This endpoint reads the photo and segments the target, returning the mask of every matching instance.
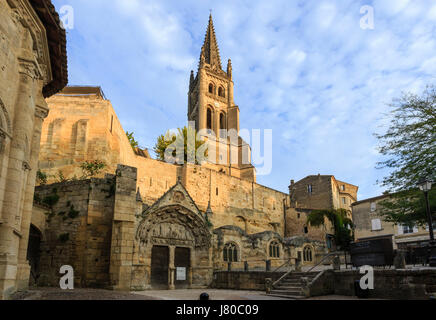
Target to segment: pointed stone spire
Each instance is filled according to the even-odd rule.
[[[140,202],[142,202],[142,197],[140,193],[140,188],[138,187],[136,196],[136,200]]]
[[[213,212],[211,208],[211,204],[209,200],[207,211],[206,209],[206,215],[209,216],[213,215]]]
[[[202,65],[203,54],[204,56],[204,62],[211,65],[211,67],[215,67],[220,70],[222,69],[221,61],[217,41],[213,24],[212,14],[210,14],[209,21],[204,43],[202,49],[200,60],[200,65]]]
[[[228,77],[231,79],[232,77],[232,64],[231,59],[228,59],[227,72]]]
[[[192,89],[194,84],[195,79],[194,75],[194,71],[192,70],[191,69],[190,82],[189,88],[191,92]]]

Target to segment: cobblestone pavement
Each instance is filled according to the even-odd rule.
[[[288,300],[282,298],[267,296],[264,292],[258,291],[227,290],[209,289],[188,289],[186,290],[154,290],[148,291],[136,292],[133,294],[141,295],[145,295],[157,298],[161,300],[198,300],[201,293],[205,292],[209,294],[211,300]]]
[[[152,297],[145,295],[138,295],[127,292],[122,292],[99,289],[85,289],[63,290],[56,288],[37,288],[39,289],[34,289],[23,292],[19,292],[14,295],[12,299],[15,300],[158,300],[158,298]]]
[[[19,292],[14,295],[13,300],[198,300],[201,293],[207,292],[212,300],[289,300],[284,298],[268,296],[264,293],[259,291],[225,290],[209,289],[173,290],[154,290],[138,292],[122,292],[100,289],[85,289],[63,290],[56,288],[39,288],[23,292]],[[313,297],[307,300],[354,300],[359,299],[356,297],[329,295],[331,296]]]

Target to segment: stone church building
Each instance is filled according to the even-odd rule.
[[[0,231],[7,227],[21,254],[15,265],[24,264],[28,270],[20,285],[13,279],[7,287],[1,279],[6,279],[2,268],[5,237],[2,230],[0,241],[0,281],[2,293],[30,285],[59,286],[60,266],[71,265],[74,270],[75,286],[100,287],[122,290],[169,289],[206,287],[213,284],[214,272],[226,270],[273,270],[283,265],[312,265],[331,249],[331,227],[312,228],[306,224],[306,216],[313,209],[344,207],[351,212],[348,202],[341,202],[343,198],[356,200],[357,187],[337,180],[332,176],[310,176],[290,186],[290,193],[284,193],[258,184],[250,158],[251,148],[239,135],[239,109],[234,100],[231,60],[223,71],[213,23],[210,16],[197,74],[191,73],[188,96],[188,120],[195,122],[198,133],[209,143],[210,156],[215,160],[201,165],[189,164],[172,164],[152,159],[147,150],[133,149],[111,104],[99,87],[67,87],[57,94],[52,94],[63,88],[66,69],[56,69],[64,66],[63,51],[50,55],[53,75],[44,86],[33,91],[47,98],[38,100],[49,113],[39,130],[35,127],[33,147],[27,186],[8,184],[20,189],[25,204],[26,222],[18,229],[5,222],[13,214],[3,210],[0,222]],[[84,179],[81,167],[84,161],[104,161],[106,166],[98,176]],[[33,189],[39,153],[39,170],[48,176],[48,180]],[[220,130],[234,130],[237,139],[222,136]],[[8,4],[5,16],[11,21],[13,6]],[[60,31],[57,40],[64,45],[65,34]],[[17,1],[8,2],[40,3],[36,1]],[[14,207],[20,203],[15,197]],[[43,11],[55,15],[55,11]]]
[[[49,111],[45,99],[62,89],[67,83],[66,39],[64,30],[60,27],[59,18],[50,1],[40,0],[1,0],[0,5],[0,299],[4,298],[17,289],[28,287],[30,268],[27,259],[27,249],[32,212],[36,172],[37,172],[41,130],[43,121]]]

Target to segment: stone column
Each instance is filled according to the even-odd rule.
[[[110,279],[111,285],[114,290],[130,290],[131,286],[133,251],[135,220],[137,182],[137,169],[135,168],[122,165],[118,165],[116,177],[114,213],[112,232],[110,266]]]
[[[25,192],[21,230],[22,237],[20,240],[18,258],[17,289],[20,290],[28,288],[30,273],[31,268],[27,259],[27,250],[29,238],[29,234],[32,214],[34,193],[36,177],[36,173],[38,169],[38,163],[40,144],[42,125],[44,120],[48,114],[48,107],[41,93],[40,98],[35,110],[34,126],[31,149],[29,163],[29,169],[27,182]]]
[[[20,75],[20,81],[14,115],[12,138],[8,162],[8,166],[2,211],[3,224],[0,224],[0,299],[6,298],[15,291],[16,284],[19,244],[23,236],[21,232],[23,203],[25,198],[24,194],[28,173],[29,167],[30,143],[29,139],[33,137],[34,118],[35,108],[34,97],[36,80],[42,79],[36,62],[24,59],[19,59]]]
[[[173,246],[169,246],[169,264],[168,268],[169,272],[168,283],[168,289],[171,290],[175,290],[175,247]]]
[[[193,285],[193,272],[195,257],[195,248],[190,248],[190,265],[188,271],[188,280],[189,288],[191,289]]]
[[[205,100],[204,98],[206,90],[207,90],[205,84],[202,82],[204,82],[205,74],[204,76],[205,71],[201,68],[198,75],[199,79],[199,99],[198,110],[199,128],[196,129],[199,130],[206,129],[206,109]]]

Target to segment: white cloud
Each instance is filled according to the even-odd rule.
[[[166,0],[157,1],[119,0],[113,2],[76,0],[74,5],[77,28],[69,33],[69,73],[72,84],[90,84],[101,85],[113,104],[125,128],[139,133],[138,139],[150,146],[156,137],[167,129],[185,125],[188,84],[190,69],[196,69],[210,9],[212,9],[224,69],[228,58],[232,58],[235,84],[235,102],[240,108],[241,128],[274,128],[274,166],[271,176],[259,177],[259,182],[286,192],[288,181],[316,173],[333,174],[341,179],[360,186],[360,196],[374,196],[383,191],[374,184],[386,172],[373,169],[380,156],[374,151],[377,143],[372,134],[388,121],[381,115],[388,110],[386,104],[403,91],[419,92],[429,82],[434,81],[436,69],[434,30],[436,15],[436,5],[428,1],[384,0],[375,2],[375,30],[360,30],[360,3],[350,0],[335,2],[277,0],[252,2],[226,0],[221,2],[189,0],[181,2]],[[66,4],[66,0],[54,0],[57,7]]]

